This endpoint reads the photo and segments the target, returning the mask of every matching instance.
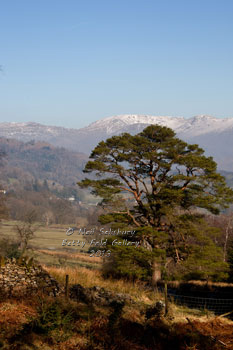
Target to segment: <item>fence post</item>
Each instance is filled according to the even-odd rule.
[[[167,289],[167,282],[165,282],[164,289],[165,304],[165,317],[167,315],[168,311],[168,304]]]
[[[66,275],[65,284],[65,297],[68,298],[69,292],[68,294],[69,290],[69,275]]]

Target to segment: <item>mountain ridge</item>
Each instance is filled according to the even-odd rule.
[[[205,154],[209,156],[213,156],[218,165],[219,169],[233,171],[233,118],[218,118],[207,115],[198,115],[190,118],[166,116],[138,115],[136,114],[125,114],[123,115],[117,115],[101,119],[92,123],[85,127],[78,129],[44,125],[33,122],[27,122],[23,123],[11,122],[0,123],[0,136],[8,138],[14,138],[26,142],[31,140],[48,142],[57,147],[64,147],[71,150],[89,155],[91,151],[100,141],[123,132],[134,134],[141,132],[147,125],[156,124],[172,128],[176,133],[178,137],[189,143],[197,143],[205,150]]]

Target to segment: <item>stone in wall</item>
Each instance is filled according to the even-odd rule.
[[[57,281],[53,278],[39,265],[34,263],[30,260],[28,264],[25,260],[17,261],[14,259],[6,259],[0,258],[0,295],[7,297],[23,296],[35,294],[39,291],[52,296],[55,296],[61,293],[61,289]]]

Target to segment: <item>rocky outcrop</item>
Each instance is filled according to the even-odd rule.
[[[61,290],[59,285],[56,280],[49,275],[40,265],[33,263],[32,259],[27,262],[23,259],[16,261],[16,259],[6,259],[0,258],[0,295],[8,297],[15,296],[22,296],[31,295],[40,291],[46,294],[53,296],[60,294]]]

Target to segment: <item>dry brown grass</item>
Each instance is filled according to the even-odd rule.
[[[168,282],[169,286],[172,286],[176,288],[180,288],[178,287],[183,283],[194,284],[192,285],[201,286],[218,287],[233,287],[233,283],[217,282],[209,282],[197,280],[191,280],[187,282],[183,281],[170,281]]]
[[[173,317],[173,323],[178,323],[178,322],[182,323],[182,322],[186,323],[187,321],[187,317],[191,320],[197,320],[200,322],[211,322],[218,319],[222,321],[221,322],[225,324],[229,324],[233,325],[233,322],[229,319],[224,317],[218,316],[215,315],[214,312],[208,311],[210,310],[191,309],[186,306],[179,305],[173,304],[175,303],[170,303],[169,305],[171,314]]]
[[[160,293],[155,293],[152,291],[145,290],[143,282],[130,283],[122,279],[116,280],[110,278],[106,279],[103,278],[100,270],[92,270],[82,267],[73,268],[69,267],[43,267],[61,283],[65,283],[65,276],[69,275],[70,284],[80,284],[85,287],[99,286],[117,293],[125,293],[130,295],[138,304],[138,306],[152,305],[156,300],[164,300],[164,295]],[[179,306],[173,303],[170,303],[170,307],[173,318],[173,322],[187,322],[186,317],[195,320],[201,320],[204,322],[212,320],[216,317],[213,312],[194,309],[190,309],[185,306]],[[130,315],[129,319],[136,321],[142,320],[139,313],[132,309],[128,309],[126,313]],[[233,324],[232,322],[225,318],[221,318],[224,322]]]
[[[76,259],[80,261],[88,262],[93,263],[102,263],[103,261],[104,260],[100,257],[90,257],[89,255],[80,253],[76,253],[64,252],[57,251],[41,250],[37,250],[40,252],[44,254],[51,255],[49,256],[62,257],[67,258]]]
[[[12,336],[23,327],[24,324],[28,322],[29,318],[34,318],[37,314],[33,305],[28,304],[26,300],[21,300],[19,301],[10,299],[12,300],[6,300],[0,303],[0,334],[4,334],[6,338]]]
[[[150,291],[146,291],[143,287],[145,285],[141,282],[134,283],[128,282],[122,279],[118,280],[110,279],[111,278],[105,279],[101,276],[101,271],[97,270],[92,270],[82,267],[73,268],[69,267],[62,267],[60,268],[56,267],[52,267],[42,266],[61,283],[64,283],[66,275],[69,275],[69,280],[70,284],[80,284],[85,287],[99,286],[114,292],[130,294],[135,300],[145,304],[150,304],[157,299],[161,298],[161,294],[156,294]]]
[[[112,310],[98,307],[95,311],[90,312],[89,306],[72,301],[68,301],[62,297],[58,297],[60,310],[71,310],[67,306],[67,302],[71,303],[72,309],[77,317],[72,322],[72,332],[66,330],[60,326],[50,332],[48,337],[36,332],[36,328],[28,328],[28,333],[23,333],[15,340],[15,334],[19,333],[29,321],[29,317],[40,317],[42,309],[36,307],[41,304],[40,299],[36,296],[35,298],[23,299],[18,300],[10,299],[0,303],[0,341],[4,341],[4,349],[17,349],[21,350],[39,348],[37,349],[76,350],[85,350],[89,349],[98,350],[102,350],[106,349],[113,350],[120,349],[125,350],[129,349],[140,350],[159,349],[178,349],[179,342],[179,349],[189,350],[193,349],[219,350],[223,348],[220,345],[221,340],[226,345],[226,349],[233,349],[232,321],[215,317],[192,317],[191,310],[183,309],[183,318],[177,316],[181,313],[180,306],[173,310],[178,314],[173,322],[162,320],[161,323],[156,319],[150,322],[146,321],[144,316],[140,311],[140,307],[133,305],[125,305],[122,316],[117,326],[116,335],[123,334],[122,336],[116,336],[112,342],[111,338],[111,334],[108,327],[109,323],[108,317]],[[141,338],[146,331],[146,342],[148,346],[141,345]],[[55,299],[46,296],[44,300],[45,306]],[[135,284],[135,290],[140,292],[143,298],[142,286]],[[183,346],[193,333],[192,341],[189,346]],[[94,278],[93,271],[89,271],[88,279]],[[84,268],[77,269],[80,274],[87,272]],[[95,281],[103,282],[98,276],[95,276]],[[69,271],[63,268],[62,275]],[[207,342],[206,337],[209,337],[208,346],[204,346]],[[60,273],[62,269],[57,269],[56,273]],[[188,317],[191,322],[186,321]],[[162,332],[158,333],[160,327]],[[205,343],[203,347],[203,338]],[[126,286],[126,282],[122,281]],[[30,342],[25,342],[25,339]]]
[[[206,320],[191,320],[191,322],[181,323],[176,323],[176,330],[181,334],[187,334],[187,331],[195,332],[197,334],[199,333],[205,337],[209,337],[210,343],[207,349],[216,349],[214,350],[226,349],[230,350],[233,349],[233,335],[232,328],[233,322],[231,321],[228,322],[224,319],[220,319],[216,317],[215,318]],[[186,349],[202,349],[201,344],[195,346],[195,348],[191,347],[186,347]],[[199,336],[199,342],[201,339]]]

